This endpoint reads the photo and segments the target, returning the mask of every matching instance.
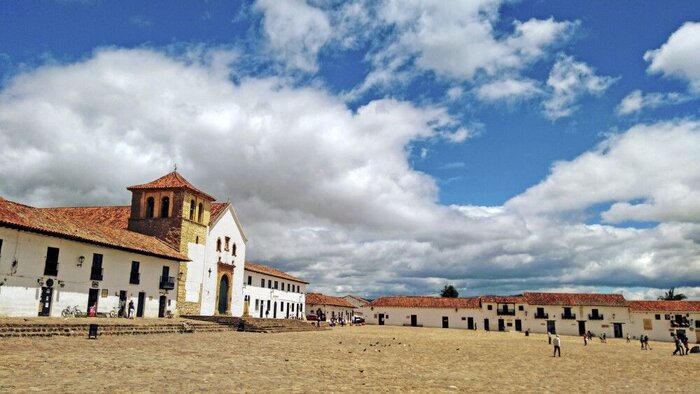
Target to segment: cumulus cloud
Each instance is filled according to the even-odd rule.
[[[697,64],[700,64],[700,22],[687,22],[671,35],[667,41],[658,49],[647,51],[644,56],[644,60],[650,63],[648,70],[651,73],[660,73],[669,76],[679,78],[688,82],[691,89],[696,92],[700,92],[700,69]]]
[[[476,90],[477,97],[483,101],[512,100],[516,100],[526,98],[541,93],[540,89],[537,86],[536,81],[530,80],[509,79],[511,78],[496,81],[479,86]]]
[[[286,66],[304,71],[310,72],[318,70],[317,56],[322,47],[330,40],[332,32],[328,16],[324,11],[308,4],[303,0],[282,1],[266,0],[258,0],[255,5],[264,15],[263,27],[272,53],[283,61]]]
[[[675,92],[665,93],[643,93],[639,90],[635,90],[625,97],[620,103],[617,108],[618,115],[628,115],[636,113],[648,108],[655,108],[663,106],[678,104],[691,100],[692,97]]]
[[[170,170],[174,162],[193,183],[223,200],[232,198],[249,236],[249,260],[272,264],[309,280],[315,290],[331,293],[388,294],[434,294],[447,280],[472,293],[504,293],[561,286],[605,286],[625,288],[684,286],[689,293],[700,286],[699,170],[695,163],[700,144],[698,123],[691,121],[641,125],[607,139],[600,147],[571,161],[557,163],[548,177],[501,207],[438,205],[438,189],[435,179],[410,167],[410,143],[434,138],[462,140],[468,136],[442,108],[420,107],[394,99],[374,100],[352,111],[341,99],[320,88],[291,86],[280,78],[242,78],[234,84],[227,76],[236,69],[235,57],[195,51],[184,56],[166,55],[157,51],[108,49],[78,63],[46,66],[15,76],[0,93],[1,196],[34,205],[129,204],[126,186],[151,180]],[[644,206],[636,211],[611,205],[599,224],[587,224],[584,217],[588,207],[605,202]],[[642,229],[615,226],[623,220],[659,220],[658,226]]]
[[[607,76],[599,76],[595,74],[595,70],[583,62],[579,62],[570,56],[561,56],[554,65],[546,82],[547,86],[551,93],[550,97],[544,102],[544,115],[550,119],[554,120],[571,115],[577,108],[576,102],[583,96],[588,95],[598,96],[605,92],[615,81],[615,79]]]

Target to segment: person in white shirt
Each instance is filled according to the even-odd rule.
[[[554,352],[553,357],[556,357],[557,353],[561,358],[560,343],[560,339],[558,334],[557,334],[554,339],[553,343],[554,347]]]

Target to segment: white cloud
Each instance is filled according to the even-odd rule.
[[[303,0],[276,1],[272,0],[257,0],[256,7],[264,13],[263,27],[272,53],[285,62],[288,67],[299,69],[303,71],[312,72],[318,70],[317,56],[322,47],[331,39],[332,31],[328,17],[324,11],[309,5]]]
[[[582,62],[576,62],[572,56],[561,56],[554,65],[547,80],[547,86],[552,95],[544,103],[544,115],[550,119],[555,120],[564,117],[570,116],[577,108],[576,103],[583,95],[592,95],[597,96],[603,93],[615,82],[614,78],[596,75],[594,69]]]
[[[521,80],[508,78],[492,82],[479,86],[476,90],[477,96],[480,100],[485,101],[510,100],[516,100],[526,98],[541,93],[541,92],[537,85],[536,81],[530,80]]]
[[[641,111],[646,108],[655,108],[663,106],[678,104],[691,100],[691,96],[684,95],[675,92],[667,93],[650,93],[644,94],[639,90],[635,90],[623,99],[617,108],[618,114],[623,115],[628,115],[640,112]]]
[[[690,121],[637,126],[604,142],[600,147],[569,162],[557,163],[546,180],[499,207],[439,205],[435,179],[410,167],[411,142],[436,138],[466,139],[444,110],[389,99],[373,101],[353,111],[340,99],[317,87],[292,87],[282,78],[244,78],[232,84],[224,61],[206,52],[194,52],[179,58],[152,51],[108,49],[76,64],[46,66],[14,77],[0,93],[0,196],[38,205],[129,204],[125,186],[150,180],[170,170],[173,161],[193,183],[223,200],[232,198],[250,238],[249,259],[274,265],[308,279],[315,290],[331,292],[338,290],[369,295],[394,293],[433,294],[448,279],[473,292],[515,292],[534,287],[581,286],[650,287],[689,286],[692,290],[700,277],[700,227],[697,210],[700,171],[695,163],[700,146],[700,125]],[[651,218],[663,223],[648,229],[620,228],[605,224],[586,225],[582,218],[589,206],[606,202],[650,205],[639,212],[612,207],[603,214],[610,223]]]
[[[651,73],[660,73],[670,76],[676,77],[687,81],[693,91],[700,92],[700,60],[700,22],[688,22],[683,25],[669,37],[668,41],[659,48],[654,50],[647,51],[644,56],[644,60],[650,62],[648,70]]]

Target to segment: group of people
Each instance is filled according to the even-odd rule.
[[[649,345],[649,339],[648,335],[644,334],[640,335],[640,342],[641,350],[651,350],[650,346]]]
[[[683,333],[679,333],[677,334],[673,333],[671,334],[674,339],[676,349],[674,350],[673,355],[679,354],[680,355],[688,355],[690,350],[689,345],[688,337]]]
[[[128,304],[128,311],[126,301],[127,300],[123,299],[121,300],[120,300],[118,317],[127,317],[131,319],[135,318],[135,307],[133,301],[134,300],[130,300]]]

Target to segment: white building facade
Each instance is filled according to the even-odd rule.
[[[371,324],[422,327],[431,327],[475,329],[480,326],[483,319],[478,298],[449,298],[414,296],[399,296],[397,297],[381,297],[367,304],[360,308],[365,318],[366,323]]]
[[[642,335],[647,335],[650,340],[661,341],[668,341],[672,340],[671,334],[682,334],[687,336],[690,342],[700,343],[700,301],[630,301],[630,331],[634,337],[638,338]]]
[[[352,317],[355,316],[356,307],[348,301],[343,298],[330,296],[318,293],[306,293],[306,309],[308,313],[316,315],[316,318],[321,320],[330,321],[342,320],[345,322],[351,322]]]
[[[124,230],[114,230],[97,225],[77,221],[38,209],[0,199],[0,316],[48,316],[59,317],[66,307],[76,307],[85,314],[93,305],[97,314],[109,313],[114,310],[123,312],[130,301],[134,303],[137,317],[159,317],[176,311],[177,305],[175,289],[179,263],[187,258],[152,237],[130,233]]]
[[[308,282],[271,267],[246,262],[244,271],[243,298],[243,315],[261,318],[268,318],[283,319],[288,318],[305,319],[305,295]]]

